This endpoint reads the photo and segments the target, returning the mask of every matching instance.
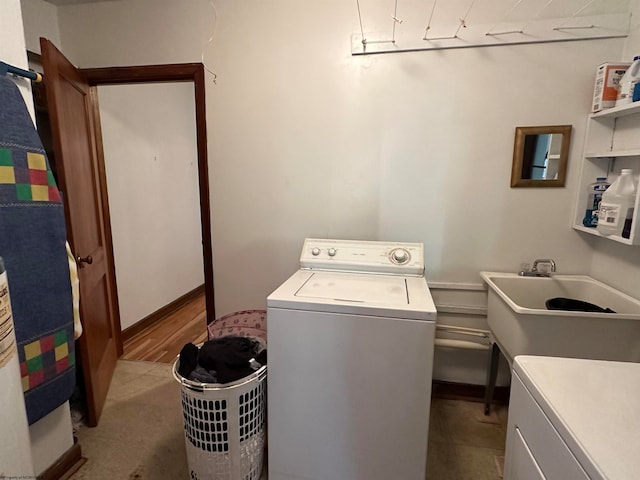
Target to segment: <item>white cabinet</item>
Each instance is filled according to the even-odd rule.
[[[588,480],[589,478],[544,412],[530,393],[519,375],[514,371],[511,387],[504,480],[532,480],[543,479]]]
[[[638,480],[640,469],[640,415],[638,411],[640,392],[640,364],[628,362],[616,362],[567,358],[532,356],[515,356],[513,369],[505,460],[504,480]]]
[[[513,480],[546,480],[536,460],[523,437],[519,429],[515,428],[513,433],[514,437],[511,446],[511,451],[509,467],[509,477]]]
[[[631,104],[604,110],[590,115],[588,119],[576,206],[573,221],[573,228],[577,230],[600,236],[597,229],[583,226],[583,221],[587,204],[587,186],[596,181],[596,177],[607,177],[609,182],[613,183],[618,177],[622,168],[632,168],[637,187],[640,170],[640,101]],[[639,204],[640,195],[636,195],[636,200],[630,238],[624,238],[620,236],[612,236],[604,237],[624,244],[633,245],[640,245],[640,222],[638,218],[640,214]]]

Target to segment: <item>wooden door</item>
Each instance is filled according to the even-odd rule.
[[[93,427],[98,423],[118,357],[122,352],[119,319],[115,289],[113,259],[104,173],[99,167],[98,157],[101,146],[95,87],[89,85],[84,74],[71,64],[53,44],[45,39],[41,39],[42,63],[56,158],[59,187],[63,192],[67,222],[67,232],[73,252],[78,260],[78,270],[80,285],[80,313],[84,331],[79,340],[79,358],[84,380],[88,413],[88,424]]]

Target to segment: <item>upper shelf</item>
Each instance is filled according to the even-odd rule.
[[[599,237],[606,238],[610,240],[616,241],[616,242],[628,245],[637,245],[637,240],[625,238],[618,235],[606,236],[599,233],[596,228],[588,228],[577,223],[573,225],[574,229],[594,235]]]
[[[616,107],[609,108],[596,113],[591,114],[591,118],[595,119],[600,118],[617,118],[640,113],[640,102],[635,102],[629,104]]]
[[[585,152],[584,157],[587,158],[602,158],[621,157],[625,157],[640,156],[640,149],[633,149],[631,150],[613,150],[598,152]]]

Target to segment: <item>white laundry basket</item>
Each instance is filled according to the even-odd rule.
[[[262,367],[251,375],[235,382],[224,384],[210,384],[191,381],[178,374],[179,358],[173,365],[173,375],[181,385],[181,396],[184,424],[186,451],[191,480],[259,480],[262,472],[265,437],[267,365]]]
[[[245,336],[263,339],[266,343],[267,337],[267,314],[266,310],[255,310],[247,310],[239,311],[226,315],[215,320],[207,326],[208,336],[209,340],[230,335]]]

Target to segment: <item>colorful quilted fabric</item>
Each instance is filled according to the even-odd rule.
[[[0,254],[4,260],[11,296],[11,304],[18,355],[22,364],[25,405],[29,424],[33,424],[69,399],[75,387],[76,380],[74,343],[72,286],[66,249],[66,230],[63,205],[41,142],[20,91],[10,78],[0,76]]]
[[[52,173],[49,169],[43,151],[29,151],[28,147],[0,143],[0,196],[5,202],[11,200],[20,202],[27,201],[61,202],[61,198]],[[13,147],[13,150],[6,147]]]
[[[69,336],[67,330],[64,329],[25,345],[19,350],[19,356],[23,390],[25,392],[49,380],[53,379],[71,367],[75,365],[74,336]]]

